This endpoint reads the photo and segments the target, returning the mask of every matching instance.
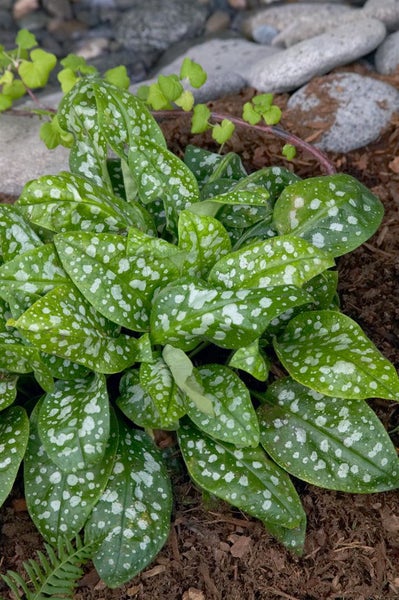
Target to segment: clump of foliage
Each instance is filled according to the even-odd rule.
[[[399,487],[399,460],[390,438],[365,400],[371,397],[399,400],[399,379],[396,372],[354,321],[339,311],[335,258],[356,248],[376,231],[384,214],[380,201],[356,179],[342,173],[303,180],[282,167],[268,167],[248,174],[236,153],[220,155],[189,145],[182,160],[168,150],[162,131],[142,100],[110,82],[91,75],[76,82],[60,104],[57,117],[60,128],[71,136],[70,171],[29,181],[14,206],[0,205],[0,448],[0,502],[5,502],[23,461],[25,493],[31,518],[49,545],[59,545],[83,535],[78,557],[91,555],[102,580],[116,588],[139,572],[154,558],[167,539],[172,507],[170,460],[154,443],[154,430],[172,431],[191,478],[200,488],[261,520],[269,531],[287,547],[301,554],[305,538],[306,516],[290,475],[321,487],[355,493],[370,493]]]

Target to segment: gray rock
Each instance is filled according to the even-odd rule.
[[[3,114],[0,119],[0,138],[2,142],[0,146],[0,157],[1,191],[6,194],[19,195],[25,183],[30,180],[46,174],[55,174],[62,170],[68,170],[68,160],[69,150],[62,147],[49,151],[39,137],[39,131],[41,122],[38,117],[31,117]]]
[[[267,59],[282,51],[271,47],[264,46],[239,38],[226,38],[224,39],[212,39],[192,47],[188,51],[184,52],[167,65],[160,69],[152,80],[145,81],[131,89],[135,91],[139,85],[152,83],[158,74],[167,74],[179,73],[184,57],[188,57],[197,62],[204,68],[208,76],[207,80],[203,87],[197,90],[192,89],[197,102],[205,102],[227,94],[237,92],[247,84],[247,74],[251,66],[261,59]]]
[[[147,0],[143,2],[139,0],[134,0],[131,4],[131,8],[123,14],[123,18],[116,27],[115,37],[123,47],[132,51],[153,51],[162,52],[172,44],[186,38],[190,39],[201,34],[204,28],[208,13],[207,7],[196,2],[188,2],[184,0]]]
[[[299,111],[298,117],[304,125],[308,122],[313,125],[319,120],[322,130],[324,125],[330,125],[314,144],[322,150],[336,152],[347,152],[366,145],[376,140],[387,126],[393,113],[399,110],[399,91],[392,86],[373,78],[359,75],[354,73],[341,73],[328,75],[302,88],[293,94],[288,102],[288,109],[295,109]],[[326,97],[330,99],[328,105],[333,101],[336,105],[333,114],[328,109],[323,110],[323,103]],[[317,107],[317,116],[314,115]]]
[[[264,33],[265,27],[277,30],[278,34],[273,38],[272,45],[279,45],[290,46],[302,40],[319,34],[329,27],[329,23],[346,18],[353,13],[357,14],[357,11],[345,5],[337,5],[326,3],[316,5],[309,2],[300,2],[296,4],[286,4],[257,11],[243,22],[242,27],[243,34],[261,43]]]
[[[260,91],[276,93],[294,90],[306,83],[314,76],[325,74],[335,67],[347,64],[371,52],[384,40],[386,33],[385,25],[376,19],[363,18],[355,22],[340,26],[335,31],[330,31],[301,42],[272,56],[257,62],[250,70],[247,77],[247,82]]]
[[[366,15],[378,19],[384,23],[389,31],[395,31],[399,26],[399,0],[368,0],[364,5],[363,10]]]
[[[378,72],[382,74],[392,74],[399,66],[399,30],[397,32],[390,34],[378,48],[374,57],[375,67]]]

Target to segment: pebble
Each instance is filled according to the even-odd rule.
[[[399,67],[399,30],[397,32],[390,34],[379,47],[376,52],[374,59],[377,72],[384,74],[390,74],[395,72]]]
[[[320,122],[321,131],[326,124],[330,125],[314,144],[324,151],[339,152],[348,152],[354,149],[362,147],[376,140],[387,126],[394,112],[399,111],[399,91],[392,86],[374,78],[353,73],[344,73],[326,75],[296,91],[290,98],[288,102],[288,109],[298,109],[298,116],[304,125]],[[329,107],[332,98],[336,103],[331,124],[331,111],[322,110],[327,98]],[[314,109],[319,109],[316,118]]]
[[[11,48],[18,28],[25,27],[34,32],[41,46],[62,58],[71,52],[81,53],[102,72],[122,63],[128,68],[133,92],[145,81],[151,82],[160,71],[164,74],[178,72],[183,58],[188,56],[203,65],[208,74],[208,82],[199,90],[194,90],[197,101],[208,101],[236,91],[249,85],[260,91],[274,92],[287,91],[291,93],[290,110],[299,110],[297,104],[301,105],[303,119],[314,119],[310,103],[322,100],[323,94],[336,95],[336,112],[330,116],[334,122],[314,143],[324,149],[342,152],[369,143],[381,133],[393,111],[398,110],[398,90],[371,77],[357,76],[336,80],[337,74],[326,74],[336,67],[361,60],[372,71],[387,75],[399,68],[399,0],[149,0],[0,0],[0,41],[7,48]],[[18,195],[27,179],[67,168],[68,150],[61,148],[50,153],[39,139],[39,123],[36,117],[18,117],[8,113],[0,116],[0,139],[7,142],[0,145],[0,170],[3,174],[0,191]],[[50,95],[47,89],[38,95],[43,105],[57,107],[61,93]],[[320,95],[313,96],[315,80],[320,88]]]
[[[386,33],[385,24],[375,19],[364,18],[357,21],[346,24],[294,45],[271,57],[257,62],[248,73],[248,83],[262,92],[285,92],[295,90],[315,76],[324,74],[336,67],[350,63],[371,52],[384,40]]]

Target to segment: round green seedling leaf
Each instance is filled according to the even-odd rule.
[[[295,236],[287,235],[260,241],[253,242],[246,246],[221,258],[214,266],[209,275],[209,281],[223,286],[229,289],[250,288],[263,288],[271,286],[290,285],[300,286],[307,281],[335,264],[333,258],[328,254],[316,248],[308,242]]]
[[[191,133],[195,134],[204,132],[210,128],[209,121],[211,114],[210,109],[204,104],[198,104],[194,106],[192,119],[191,124]]]
[[[198,380],[202,390],[202,394],[209,398],[214,414],[207,414],[198,408],[195,402],[187,395],[185,402],[188,416],[201,430],[215,439],[235,444],[238,448],[247,446],[256,447],[259,443],[259,427],[257,417],[252,405],[250,394],[246,386],[236,374],[227,366],[216,364],[209,364],[197,368]]]
[[[101,461],[105,453],[110,432],[110,416],[108,395],[105,377],[99,374],[93,374],[85,378],[68,381],[58,380],[55,384],[55,389],[43,398],[38,417],[38,429],[40,438],[49,457],[63,472],[72,472],[90,468]]]
[[[37,40],[35,36],[30,32],[24,28],[19,30],[15,39],[16,44],[22,49],[28,50],[37,46]]]
[[[188,78],[191,85],[195,88],[199,88],[206,82],[207,78],[207,74],[201,66],[190,58],[186,57],[183,61],[180,71],[180,78],[183,79]]]
[[[266,404],[259,408],[258,412],[261,434],[261,442],[268,454],[284,469],[296,477],[318,486],[352,493],[372,493],[399,488],[399,460],[395,449],[380,420],[367,404],[361,400],[352,400],[325,396],[301,385],[290,378],[278,381],[269,387],[265,395]]]
[[[304,517],[304,512],[299,498],[294,487],[287,474],[273,462],[267,458],[261,447],[237,449],[233,444],[216,441],[202,433],[190,423],[185,423],[178,431],[178,438],[183,457],[191,477],[200,487],[266,523],[273,523],[282,527],[295,528],[301,523]]]
[[[350,252],[372,236],[380,225],[383,214],[383,206],[377,197],[356,179],[346,174],[337,174],[333,175],[311,178],[292,184],[285,188],[276,203],[274,211],[274,224],[279,234],[293,234],[309,241],[317,247],[337,256]]]
[[[383,356],[355,322],[347,316],[335,311],[323,310],[303,312],[292,319],[288,324],[285,330],[274,342],[274,346],[280,360],[291,376],[300,383],[320,393],[341,398],[354,399],[364,399],[372,397],[379,397],[399,401],[399,377],[393,365]]]
[[[124,334],[117,334],[114,324],[102,317],[84,298],[77,289],[70,285],[60,285],[35,302],[32,306],[15,321],[14,325],[26,339],[38,349],[43,352],[65,358],[89,368],[94,371],[107,374],[119,372],[142,358],[144,340],[131,337]]]
[[[170,481],[160,453],[146,434],[138,430],[129,430],[120,422],[119,444],[114,466],[106,488],[93,510],[85,527],[85,542],[92,542],[102,540],[92,560],[100,576],[109,587],[118,587],[131,579],[152,561],[166,541],[169,532],[172,503]]]
[[[234,133],[235,127],[234,123],[227,119],[223,119],[220,124],[216,125],[212,128],[212,136],[218,143],[222,145],[230,139]]]
[[[37,421],[41,405],[40,401],[32,413],[30,421],[31,429],[29,442],[24,463],[24,472],[25,492],[29,514],[42,536],[51,543],[56,543],[61,536],[71,539],[81,530],[93,508],[101,496],[106,486],[114,464],[117,446],[118,432],[117,424],[114,422],[111,427],[111,432],[105,453],[100,463],[84,469],[71,472],[63,470],[49,458],[39,437]]]
[[[160,290],[154,297],[150,320],[151,337],[154,344],[171,344],[185,351],[193,349],[203,340],[211,341],[224,348],[237,349],[250,343],[259,337],[275,317],[294,306],[299,306],[309,301],[310,296],[294,286],[277,286],[272,288],[256,289],[224,290],[186,278],[172,283]]]
[[[17,406],[12,406],[0,413],[0,506],[2,505],[10,493],[16,477],[27,446],[29,434],[29,420],[23,407]],[[3,384],[0,378],[0,390]]]
[[[227,231],[219,221],[209,216],[201,216],[188,211],[182,211],[179,218],[178,229],[178,234],[179,240],[178,247],[184,254],[184,261],[182,265],[182,272],[190,276],[197,276],[201,278],[205,278],[212,267],[220,258],[231,251],[231,243]]]
[[[31,60],[27,61],[23,60],[18,68],[18,73],[25,85],[29,88],[33,89],[46,86],[50,73],[57,63],[57,57],[53,54],[39,48],[31,51],[30,56]]]

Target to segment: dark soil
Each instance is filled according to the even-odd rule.
[[[327,491],[296,481],[308,516],[307,538],[304,555],[300,558],[292,555],[271,537],[259,522],[222,503],[205,501],[182,473],[175,480],[175,506],[169,540],[154,562],[139,576],[120,589],[110,591],[100,580],[94,568],[89,564],[75,595],[75,600],[313,600],[397,600],[399,596],[399,495],[397,491],[363,496]],[[342,310],[357,321],[385,356],[399,369],[399,119],[395,116],[381,139],[369,146],[346,154],[329,156],[338,170],[355,176],[381,198],[386,210],[384,221],[376,235],[361,247],[338,261]],[[12,495],[0,512],[0,571],[20,569],[22,561],[35,556],[35,550],[42,548],[42,542],[28,516],[22,492],[17,485]],[[302,176],[309,177],[322,173],[315,160],[303,153],[291,164],[281,161],[281,141],[265,135],[251,133],[246,130],[236,132],[227,149],[239,152],[250,170],[269,164],[284,164]],[[399,404],[376,399],[369,401],[392,436],[394,443],[399,446],[399,427]],[[323,126],[318,122],[302,126],[298,114],[284,110],[282,126],[309,141],[317,139]],[[192,140],[185,122],[167,121],[163,126],[171,148],[178,152]],[[255,91],[248,89],[238,95],[215,102],[213,108],[219,112],[239,115],[241,106]],[[288,96],[280,95],[275,98],[284,109]],[[398,77],[384,78],[399,87]],[[212,144],[206,134],[202,139],[212,150]]]

